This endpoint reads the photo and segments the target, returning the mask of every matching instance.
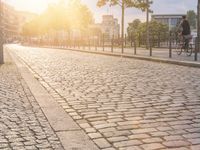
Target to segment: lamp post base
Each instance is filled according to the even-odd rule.
[[[3,45],[1,43],[0,48],[0,64],[3,64],[4,62],[3,49]]]

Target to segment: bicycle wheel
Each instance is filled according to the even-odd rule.
[[[191,56],[192,54],[193,49],[192,48],[192,44],[190,44],[187,49],[185,49],[186,54],[187,56]]]
[[[177,43],[176,48],[175,50],[178,55],[181,55],[182,51],[183,51],[182,46],[182,44],[178,43]]]

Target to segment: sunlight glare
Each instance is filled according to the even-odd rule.
[[[16,9],[21,10],[32,11],[30,12],[40,13],[46,9],[48,5],[48,4],[53,3],[55,3],[59,1],[60,0],[9,0],[8,3],[12,4]]]

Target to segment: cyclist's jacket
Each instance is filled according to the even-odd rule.
[[[182,35],[190,35],[191,33],[189,22],[187,20],[183,20],[183,23],[182,21],[181,26],[183,30],[182,31]]]

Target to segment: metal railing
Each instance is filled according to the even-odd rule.
[[[146,38],[145,34],[143,35],[136,36],[130,37],[125,36],[125,40],[123,41],[119,38],[114,37],[110,38],[109,38],[103,34],[98,36],[86,36],[81,38],[77,38],[69,39],[71,38],[66,38],[66,40],[57,38],[51,39],[53,38],[47,38],[45,39],[43,38],[35,40],[31,39],[25,40],[24,43],[26,43],[30,45],[38,46],[42,46],[56,48],[77,49],[88,50],[101,51],[115,53],[123,53],[123,51],[121,51],[121,46],[122,42],[124,42],[124,46],[125,48],[124,53],[132,55],[143,55],[153,57],[151,56],[178,59],[182,57],[177,55],[174,51],[176,49],[177,41],[177,36],[174,32],[170,32],[166,34],[161,33],[157,34],[150,34],[150,45],[149,49],[146,49]],[[187,58],[182,56],[183,58],[182,60],[186,59],[191,61],[192,60],[197,61],[198,59],[199,48],[197,47],[197,43],[198,39],[194,40],[196,41],[193,45],[193,52],[194,58],[193,60],[190,56],[190,59]],[[162,51],[162,56],[161,54]]]

